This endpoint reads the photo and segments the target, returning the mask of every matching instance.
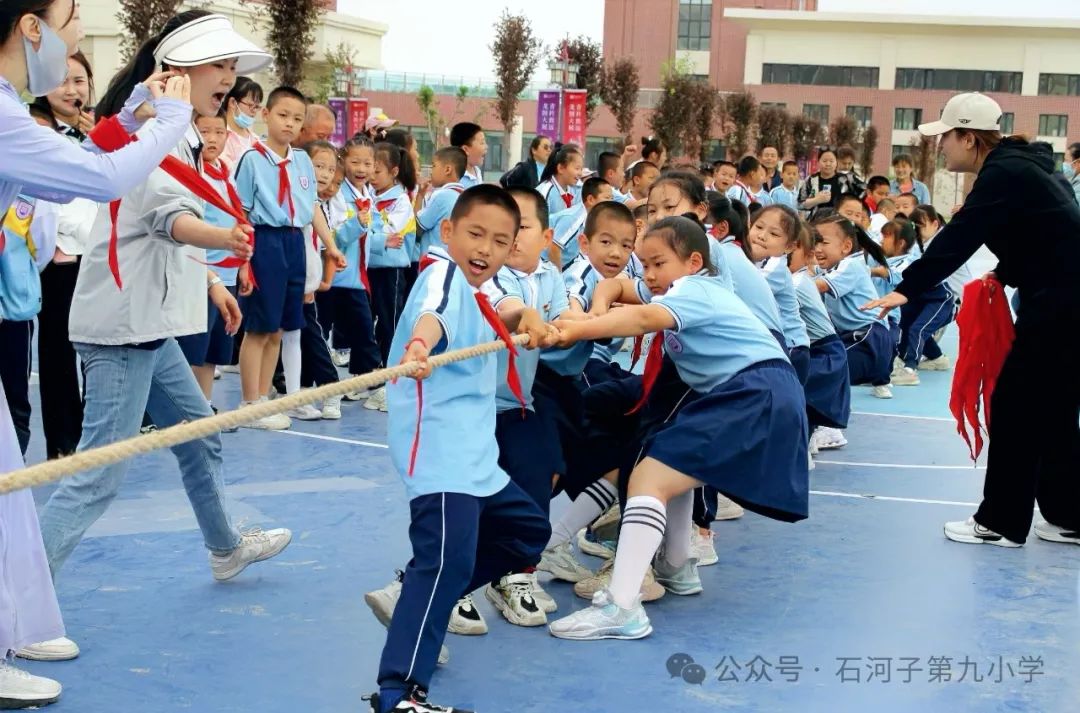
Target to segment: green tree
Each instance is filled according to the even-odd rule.
[[[274,65],[280,85],[299,87],[304,77],[305,64],[310,60],[314,53],[315,34],[324,11],[323,5],[317,0],[267,0],[265,11],[269,24],[267,31],[267,44],[274,58]]]
[[[355,56],[355,51],[352,46],[342,42],[327,55],[324,70],[311,84],[310,96],[318,103],[325,104],[330,97],[337,95],[337,88],[339,76],[353,71]]]
[[[757,103],[752,93],[744,91],[727,95],[724,102],[724,112],[727,122],[727,130],[724,143],[728,146],[729,157],[736,161],[749,152],[751,147],[751,137],[757,113]]]
[[[672,62],[665,62],[661,68],[661,94],[649,120],[650,126],[655,136],[667,146],[670,153],[680,149],[689,118],[694,112],[694,98],[696,94],[695,80],[690,74],[692,68],[687,60],[677,60]]]
[[[602,73],[601,98],[615,118],[618,131],[625,141],[630,142],[637,109],[640,86],[639,74],[636,62],[630,57],[623,57],[612,62],[605,67]]]
[[[870,177],[873,173],[873,168],[874,156],[879,138],[878,131],[875,126],[871,125],[864,130],[862,137],[862,143],[860,149],[860,165],[863,177]]]
[[[146,40],[160,32],[164,25],[178,10],[182,0],[119,0],[118,10],[115,16],[123,32],[121,36],[121,59],[126,62]]]
[[[586,109],[586,118],[587,124],[591,124],[595,118],[596,112],[602,95],[603,61],[601,45],[585,36],[581,35],[567,43],[567,53],[571,62],[578,63],[578,69],[576,77],[576,88],[587,90]]]
[[[853,146],[857,143],[858,135],[858,125],[852,117],[846,115],[842,115],[835,118],[829,128],[829,140],[833,146],[838,148],[842,146]]]
[[[824,142],[824,130],[820,122],[814,119],[810,119],[804,115],[800,114],[793,117],[792,122],[792,154],[796,160],[805,160],[810,158],[814,148]]]
[[[446,128],[455,123],[463,110],[465,101],[469,94],[469,88],[465,86],[460,86],[455,95],[455,104],[454,111],[449,118],[442,116],[440,98],[429,85],[423,85],[418,92],[416,99],[417,104],[423,115],[435,149],[441,148],[446,140]]]
[[[781,155],[785,155],[787,147],[791,140],[792,128],[792,117],[786,110],[775,106],[758,108],[757,117],[758,128],[756,146],[758,154],[766,146],[775,147]]]
[[[544,45],[535,34],[528,18],[523,15],[513,15],[505,9],[495,26],[495,38],[490,46],[495,62],[496,76],[495,99],[493,103],[494,112],[503,126],[506,137],[511,134],[520,94],[526,89],[544,51]],[[508,162],[510,149],[509,142],[504,142],[503,153],[504,163]]]

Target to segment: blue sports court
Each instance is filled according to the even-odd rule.
[[[752,515],[714,525],[720,563],[701,570],[705,593],[690,598],[669,595],[647,607],[656,633],[641,641],[570,642],[510,625],[480,596],[476,600],[492,631],[482,637],[447,636],[451,659],[431,684],[438,701],[487,713],[648,711],[1034,711],[1068,713],[1080,702],[1080,548],[1044,542],[1031,535],[1022,549],[959,545],[943,538],[942,523],[970,516],[979,502],[983,471],[972,467],[946,407],[951,373],[924,373],[919,387],[896,387],[893,401],[872,399],[867,387],[853,387],[853,420],[845,449],[821,452],[811,476],[811,517],[791,526]],[[27,670],[61,680],[66,690],[55,711],[190,711],[282,713],[368,711],[360,697],[375,690],[375,674],[385,632],[363,603],[363,592],[383,586],[409,558],[407,502],[385,448],[385,415],[348,403],[340,422],[295,423],[293,432],[242,431],[223,435],[233,516],[243,525],[288,526],[296,533],[288,551],[225,584],[215,584],[171,454],[159,453],[134,461],[120,497],[76,551],[56,583],[69,634],[83,648],[81,658],[67,663],[25,663]],[[587,605],[565,582],[544,585],[559,603],[559,615]],[[236,403],[239,377],[228,373],[215,387],[218,403]],[[28,461],[45,457],[37,429]],[[945,342],[955,354],[955,333]]]

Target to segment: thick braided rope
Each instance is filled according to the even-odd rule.
[[[107,466],[135,456],[205,437],[227,428],[237,427],[268,416],[284,412],[297,407],[379,385],[399,377],[406,377],[418,370],[419,362],[408,362],[397,366],[387,368],[265,402],[250,405],[239,409],[184,423],[54,460],[48,461],[0,476],[0,495],[53,482],[82,471]],[[505,349],[507,344],[498,340],[430,357],[428,362],[434,368]],[[513,338],[515,345],[524,346],[528,341],[528,335],[518,335]]]

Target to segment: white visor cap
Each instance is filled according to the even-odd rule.
[[[245,75],[253,73],[267,66],[272,59],[269,54],[236,32],[228,18],[218,14],[211,14],[189,22],[165,36],[154,51],[155,61],[159,64],[180,67],[190,67],[237,58],[237,74]]]

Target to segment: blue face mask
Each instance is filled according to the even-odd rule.
[[[28,78],[28,91],[32,96],[40,97],[59,87],[65,81],[68,71],[68,50],[65,42],[39,17],[38,22],[41,29],[40,48],[35,51],[29,39],[23,38]]]
[[[234,119],[236,124],[241,128],[246,130],[250,130],[254,124],[255,118],[242,112],[238,112]]]
[[[1062,172],[1067,179],[1072,180],[1076,173],[1075,169],[1071,162],[1065,162],[1062,166]]]

